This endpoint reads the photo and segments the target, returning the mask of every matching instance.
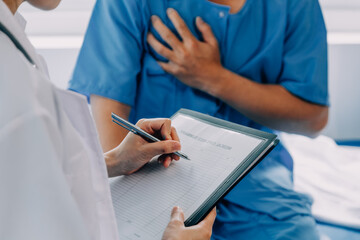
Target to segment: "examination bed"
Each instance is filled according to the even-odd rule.
[[[316,219],[321,236],[321,240],[360,240],[360,141],[341,141],[337,142],[330,138],[325,136],[320,136],[314,139],[309,138],[302,136],[284,133],[280,134],[283,143],[288,149],[294,160],[294,186],[297,191],[306,193],[313,197],[314,202],[312,208],[313,214]]]

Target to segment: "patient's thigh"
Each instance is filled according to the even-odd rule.
[[[312,216],[298,214],[282,220],[275,219],[266,214],[249,210],[224,200],[221,204],[218,205],[218,213],[216,221],[214,225],[212,240],[238,240],[248,239],[261,240],[281,240],[285,239],[290,240],[297,240],[301,239],[312,240],[316,240],[320,239],[319,235],[316,229],[316,223]]]
[[[318,223],[317,226],[318,229],[322,238],[320,239],[329,240],[343,240],[347,239],[352,240],[360,240],[360,230],[358,230],[337,226],[328,224]]]

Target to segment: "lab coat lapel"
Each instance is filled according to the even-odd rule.
[[[94,193],[94,199],[96,202],[97,214],[97,220],[100,230],[100,239],[119,239],[114,211],[111,198],[111,195],[108,182],[108,177],[102,149],[98,140],[98,136],[95,125],[90,113],[87,102],[86,97],[77,93],[60,89],[56,89],[57,98],[75,131],[76,131],[83,142],[88,154],[92,178],[92,186]]]
[[[40,99],[38,102],[41,108],[48,113],[51,118],[57,118],[58,125],[63,143],[56,144],[62,152],[58,152],[59,159],[62,159],[63,170],[74,198],[78,204],[78,209],[81,213],[85,224],[88,228],[92,239],[118,239],[118,235],[113,207],[107,177],[106,167],[93,120],[91,117],[85,97],[72,92],[58,89],[50,83],[47,84],[43,82],[48,80],[46,65],[38,55],[28,39],[21,25],[2,0],[0,0],[0,21],[12,34],[22,46],[38,67],[39,69],[34,69],[30,68],[26,70],[22,69],[24,74],[23,79],[31,81],[34,83],[39,83],[35,90],[31,88],[35,97]],[[55,128],[51,134],[57,135],[58,128]],[[52,106],[53,99],[54,97],[56,106]],[[40,94],[48,94],[45,96]]]

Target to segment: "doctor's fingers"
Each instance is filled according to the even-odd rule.
[[[191,230],[193,238],[191,239],[200,240],[207,240],[211,238],[212,233],[212,229],[216,216],[216,210],[215,208],[205,217],[206,218],[196,225],[188,228],[188,230]]]
[[[214,207],[210,212],[197,226],[202,227],[204,227],[208,229],[212,229],[217,213],[216,212],[216,207]]]
[[[148,143],[142,146],[141,149],[142,153],[146,155],[147,156],[146,158],[150,159],[158,155],[169,154],[171,154],[181,149],[181,146],[179,142],[178,141],[170,140],[166,140],[164,141],[156,142],[152,143]]]
[[[180,141],[177,131],[175,127],[171,127],[171,131],[170,136],[171,134],[171,140]]]
[[[176,206],[177,207],[173,207],[171,214],[171,218],[170,223],[177,224],[181,226],[184,226],[184,221],[185,221],[184,217],[184,213],[182,209],[180,207]]]
[[[181,158],[177,155],[173,153],[171,154],[165,154],[161,155],[158,159],[158,162],[162,164],[165,168],[169,167],[173,159],[174,160],[179,161],[180,159]]]
[[[171,127],[171,136],[172,140],[174,140],[180,142],[180,140],[176,130],[174,127]],[[177,161],[181,159],[180,158],[179,156],[175,154],[171,154],[171,158]]]
[[[165,168],[168,168],[170,165],[173,159],[175,159],[174,156],[174,155],[177,156],[174,154],[163,154],[165,155],[161,155],[158,159],[158,162],[162,164]]]
[[[171,125],[171,120],[167,118],[156,118],[152,119],[142,119],[138,121],[136,125],[148,133],[154,135],[161,135],[160,140],[172,140],[171,134],[172,130]]]
[[[179,137],[178,136],[175,128],[171,126],[171,121],[172,120],[168,119],[163,122],[163,124],[160,130],[162,137],[163,140],[172,140],[179,141]]]

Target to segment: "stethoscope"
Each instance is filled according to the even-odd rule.
[[[30,62],[32,66],[36,68],[36,64],[19,42],[9,30],[0,22],[0,32],[2,32],[8,36],[9,38],[20,52],[24,55],[26,59]]]

